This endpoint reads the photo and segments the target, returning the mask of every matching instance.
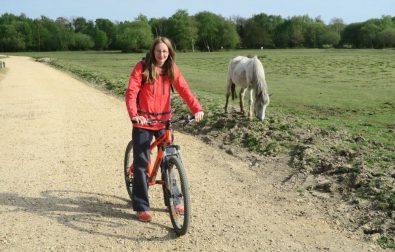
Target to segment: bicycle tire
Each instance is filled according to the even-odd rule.
[[[127,146],[125,151],[124,164],[124,175],[127,192],[131,200],[133,201],[132,193],[133,183],[133,171],[130,171],[131,168],[132,170],[133,158],[133,141],[130,141]]]
[[[175,156],[170,156],[167,163],[167,174],[166,184],[167,196],[165,199],[167,202],[167,206],[170,217],[175,233],[180,236],[186,234],[190,223],[191,209],[190,197],[189,192],[189,186],[187,178],[185,169],[179,157]],[[175,206],[180,204],[183,204],[184,209],[183,213],[179,212]]]

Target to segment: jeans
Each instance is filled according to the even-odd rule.
[[[147,172],[148,162],[150,155],[149,147],[154,136],[157,138],[164,134],[164,129],[160,130],[150,130],[139,128],[134,127],[132,132],[133,146],[133,158],[134,156],[133,165],[134,169],[132,194],[133,196],[133,211],[149,211],[150,209],[149,205],[148,184],[148,176]]]

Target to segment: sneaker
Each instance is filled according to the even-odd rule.
[[[152,218],[150,212],[148,211],[140,211],[142,212],[137,212],[137,216],[139,221],[146,222],[150,222]]]
[[[180,204],[178,204],[179,205],[176,205],[175,209],[177,209],[175,210],[181,214],[185,213],[184,212],[184,205]]]

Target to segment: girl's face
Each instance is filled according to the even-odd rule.
[[[162,67],[165,62],[167,59],[169,55],[169,50],[166,44],[161,42],[155,46],[154,53],[157,64],[158,67]]]

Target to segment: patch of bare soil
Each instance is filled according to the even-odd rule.
[[[123,100],[106,94],[83,83],[62,72],[24,57],[11,57],[6,59],[9,70],[0,85],[0,251],[212,251],[384,251],[374,241],[364,239],[362,231],[347,229],[340,217],[344,211],[323,203],[323,197],[332,202],[337,202],[332,195],[326,193],[314,195],[300,190],[296,180],[288,178],[291,171],[286,156],[264,156],[245,153],[245,158],[236,157],[237,148],[233,149],[227,146],[221,149],[211,141],[208,145],[193,136],[175,132],[175,139],[182,149],[183,162],[187,170],[192,201],[192,223],[189,231],[185,236],[177,237],[172,230],[169,216],[163,203],[161,187],[150,188],[151,208],[154,220],[150,223],[140,223],[131,208],[124,184],[123,171],[123,154],[131,134],[131,127]],[[328,215],[331,210],[334,214]]]

